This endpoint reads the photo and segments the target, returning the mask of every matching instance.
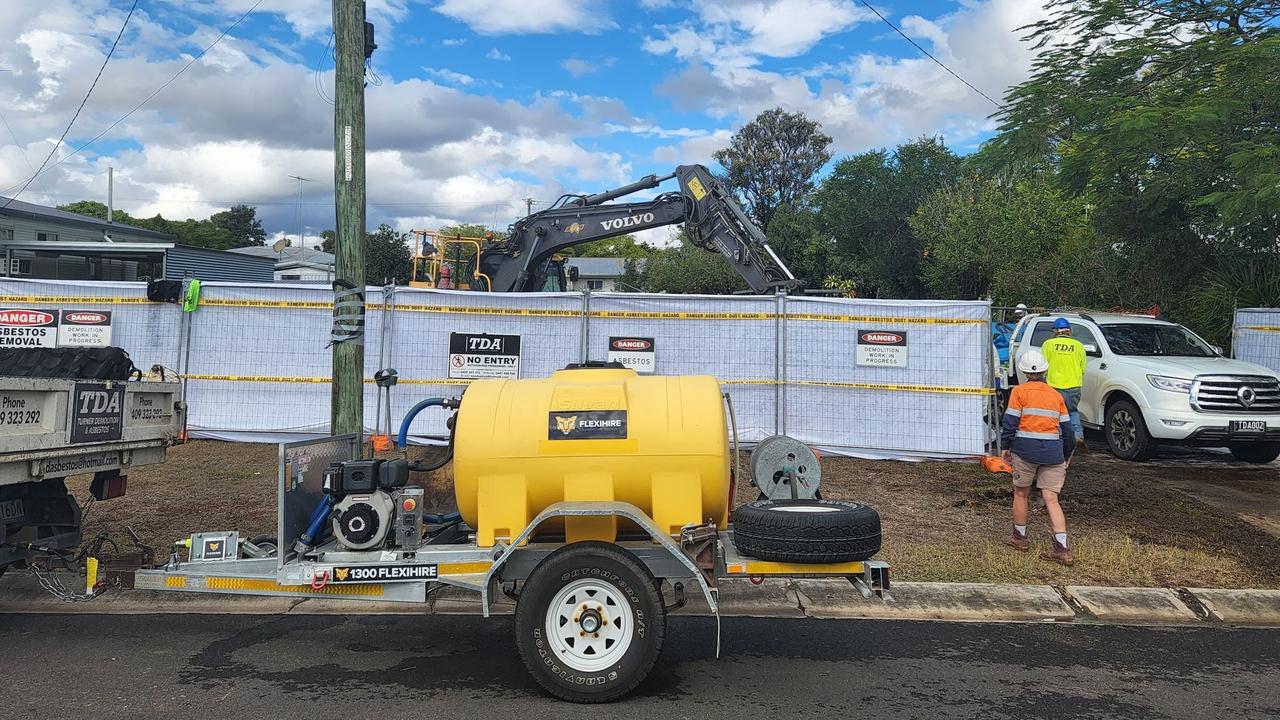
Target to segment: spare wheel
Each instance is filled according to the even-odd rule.
[[[737,508],[733,514],[733,542],[740,553],[763,560],[804,563],[828,563],[867,560],[881,549],[881,526],[879,514],[875,509],[859,503],[824,499],[796,500],[768,500],[762,499]]]

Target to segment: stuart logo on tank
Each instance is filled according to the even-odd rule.
[[[549,413],[548,440],[599,439],[625,439],[627,435],[627,412],[623,410],[591,411],[553,411]]]
[[[448,378],[453,379],[473,379],[488,378],[515,379],[519,377],[521,339],[520,335],[493,335],[482,333],[451,333],[448,363]]]

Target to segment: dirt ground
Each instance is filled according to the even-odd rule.
[[[1049,529],[1041,506],[1033,500],[1031,523],[1033,553],[1016,553],[999,542],[1009,530],[1010,483],[1007,475],[991,474],[970,463],[877,461],[824,457],[822,487],[826,497],[859,500],[875,507],[882,513],[885,543],[880,556],[891,563],[896,580],[1164,586],[1280,588],[1280,465],[1249,466],[1213,454],[1172,452],[1142,464],[1120,462],[1096,447],[1073,463],[1063,501],[1078,563],[1067,569],[1040,560],[1037,553],[1048,546]],[[131,471],[127,496],[87,507],[86,539],[103,529],[125,543],[124,526],[132,527],[145,542],[163,550],[175,540],[198,530],[237,529],[245,536],[274,533],[277,448],[272,445],[195,441],[171,450],[167,462]],[[443,470],[429,482],[429,504],[437,511],[450,510],[453,495]],[[68,482],[77,498],[87,499],[88,476]],[[737,504],[753,499],[752,488],[739,484]]]

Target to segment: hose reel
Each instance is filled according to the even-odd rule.
[[[820,498],[821,465],[815,452],[807,445],[793,438],[782,435],[774,435],[758,443],[750,455],[750,465],[752,481],[761,492],[761,497],[773,500],[804,499]]]

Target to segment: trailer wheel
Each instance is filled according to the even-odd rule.
[[[619,547],[603,542],[583,542],[565,546],[545,558],[531,573],[520,594],[515,617],[517,647],[529,672],[544,689],[560,699],[582,703],[611,702],[631,692],[650,673],[662,648],[665,631],[665,610],[655,577],[634,556]]]
[[[737,508],[733,514],[734,545],[742,554],[763,560],[803,563],[826,563],[868,560],[881,549],[881,519],[875,509],[858,503],[823,499],[808,500],[759,500]]]

